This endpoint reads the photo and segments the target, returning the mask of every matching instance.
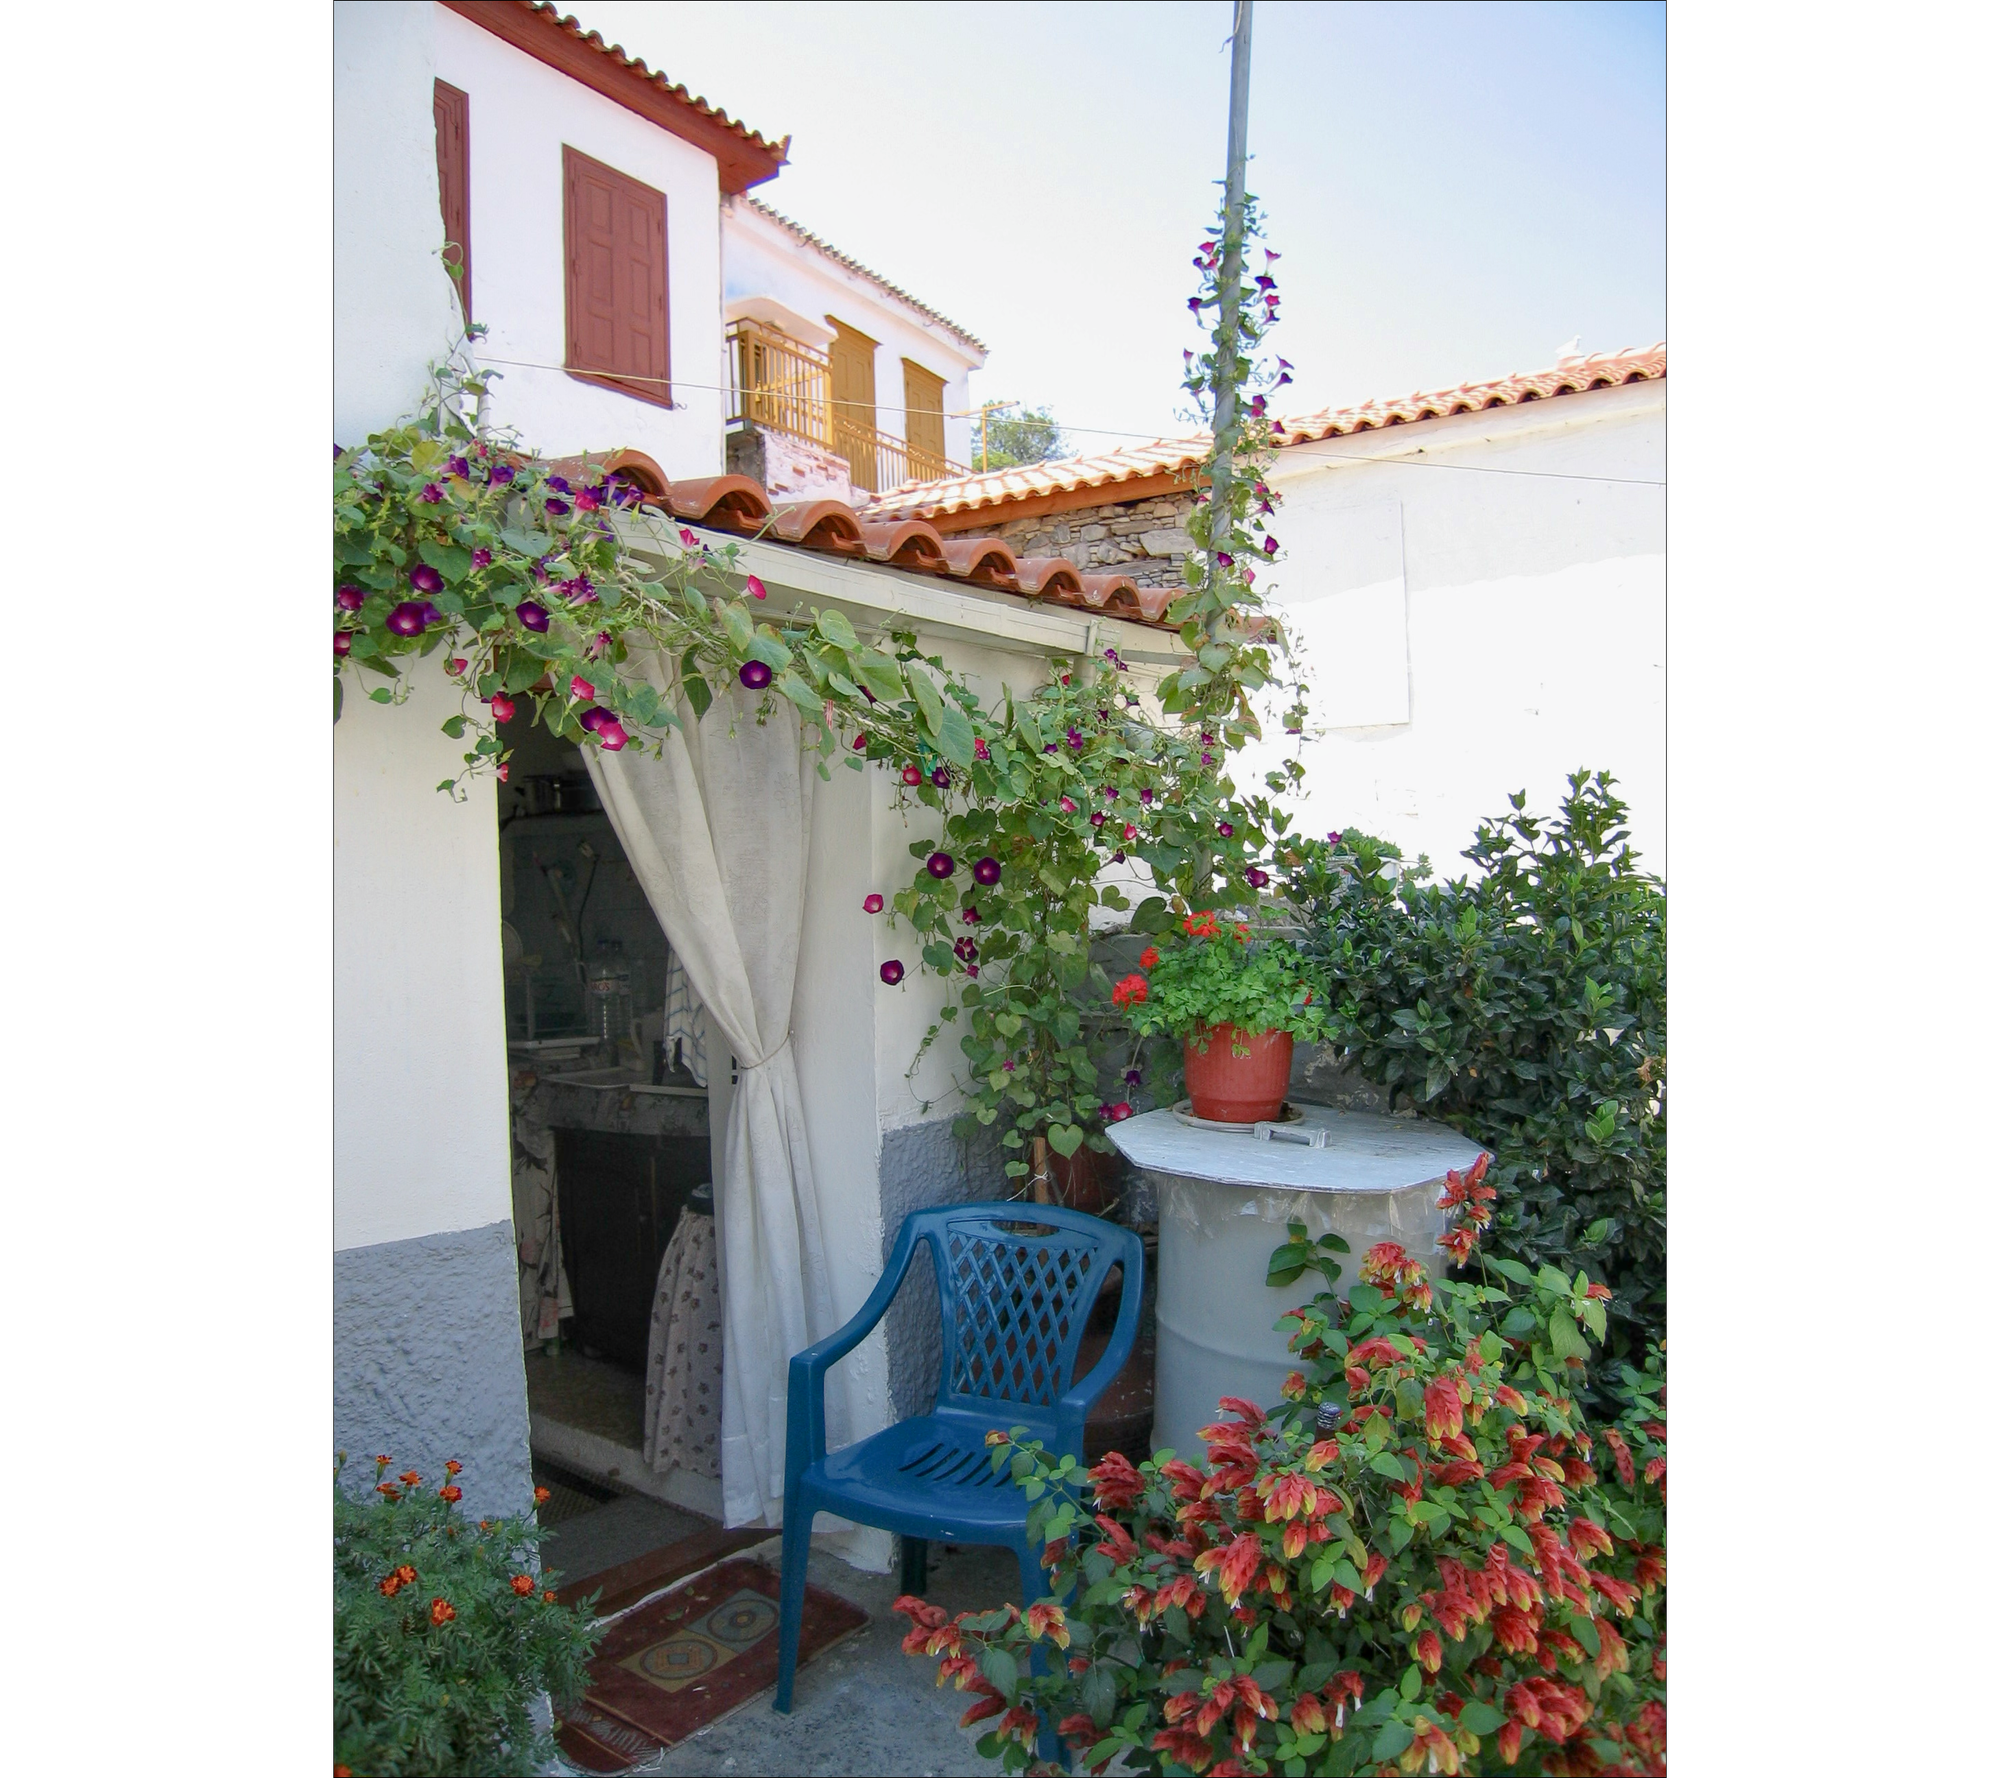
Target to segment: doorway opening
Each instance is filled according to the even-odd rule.
[[[537,1484],[551,1491],[544,1559],[566,1590],[601,1582],[607,1609],[612,1595],[702,1555],[701,1567],[743,1539],[721,1531],[720,1449],[722,1325],[712,1189],[734,1064],[676,961],[576,748],[523,717],[512,726],[509,782],[499,788],[497,815],[515,1219],[531,1441]]]

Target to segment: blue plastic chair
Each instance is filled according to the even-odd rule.
[[[838,1333],[790,1359],[778,1684],[773,1708],[790,1712],[813,1517],[822,1510],[911,1539],[1011,1547],[1019,1560],[1024,1608],[1046,1592],[1039,1550],[1029,1547],[1028,1502],[1005,1469],[995,1475],[985,1435],[1022,1427],[1052,1452],[1082,1459],[1086,1412],[1126,1365],[1137,1333],[1144,1264],[1141,1242],[1132,1231],[1072,1210],[1019,1202],[989,1202],[916,1212],[906,1219],[878,1285],[858,1314]],[[827,1371],[862,1340],[887,1311],[921,1241],[929,1243],[939,1291],[943,1360],[935,1409],[833,1453],[825,1445],[824,1385]],[[1071,1386],[1078,1348],[1100,1291],[1114,1263],[1124,1266],[1120,1308],[1109,1344],[1089,1374]]]

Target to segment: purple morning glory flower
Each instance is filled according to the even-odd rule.
[[[420,602],[422,621],[426,627],[444,622],[443,616],[429,600]]]
[[[977,861],[972,870],[973,877],[981,886],[991,886],[999,882],[1001,875],[1001,865],[997,859],[987,856]]]
[[[1126,856],[1123,850],[1121,849],[1116,851],[1112,855],[1112,862],[1123,862]]]
[[[1094,827],[1102,827],[1107,819],[1103,811],[1094,811],[1090,817],[1090,824]]]
[[[930,777],[932,784],[939,788],[948,788],[951,781],[949,769],[941,764],[931,772]]]
[[[760,690],[769,684],[772,678],[772,669],[763,661],[753,659],[744,663],[738,670],[738,679],[747,689]]]
[[[1245,881],[1252,889],[1260,889],[1268,883],[1269,879],[1268,873],[1256,867],[1251,867],[1245,871]]]
[[[1080,750],[1084,745],[1084,738],[1080,731],[1072,727],[1065,732],[1068,743],[1072,749]]]
[[[980,921],[980,915],[976,906],[968,906],[962,910],[961,918],[963,923],[977,925]]]
[[[1124,1080],[1127,1085],[1136,1087],[1143,1083],[1143,1071],[1135,1067],[1125,1071]]]
[[[398,604],[391,612],[386,620],[388,628],[398,636],[411,637],[421,634],[426,625],[426,604],[416,601],[405,601]]]
[[[1143,804],[1150,804],[1153,799],[1154,793],[1150,787],[1146,787],[1141,789],[1139,793],[1140,799]]]
[[[613,713],[600,706],[594,705],[580,714],[578,718],[579,725],[587,732],[594,733],[602,726],[613,719]]]
[[[976,978],[979,974],[979,966],[975,963],[967,963],[965,967],[968,977]]]
[[[440,503],[445,499],[444,491],[436,482],[425,483],[421,491],[420,497],[427,503],[434,504]]]
[[[471,566],[476,569],[484,568],[490,565],[493,559],[492,553],[490,549],[482,547],[473,552],[471,560]]]
[[[1201,755],[1201,762],[1205,765],[1209,765],[1213,764],[1213,754],[1205,750]]]
[[[1216,560],[1220,566],[1227,567],[1233,566],[1234,562],[1233,556],[1227,552],[1217,552]]]
[[[467,458],[461,455],[451,457],[448,461],[447,468],[449,473],[462,479],[469,478],[470,466]]]
[[[525,600],[515,606],[515,615],[524,628],[539,633],[546,633],[550,626],[550,615],[544,607],[532,600]]]
[[[899,960],[891,959],[880,966],[879,976],[885,985],[894,986],[902,981],[905,973],[903,964]]]
[[[956,867],[955,860],[946,852],[939,850],[933,852],[926,861],[926,869],[933,878],[941,881],[949,878],[955,873]]]
[[[566,494],[571,491],[571,486],[566,479],[560,476],[549,476],[546,485],[552,490],[558,493]]]
[[[337,657],[345,657],[351,652],[351,636],[349,632],[343,631],[336,631],[334,635],[334,652]]]
[[[1226,821],[1218,821],[1217,828],[1219,835],[1224,838],[1233,837],[1234,831],[1233,824]]]
[[[410,584],[416,591],[427,594],[437,593],[443,589],[443,580],[438,571],[429,565],[421,563],[410,571],[409,578]]]
[[[599,631],[586,646],[585,650],[587,657],[594,660],[602,658],[609,650],[612,644],[612,638],[608,632]]]
[[[500,465],[493,468],[489,474],[490,482],[497,485],[507,485],[516,477],[514,469],[505,465]]]
[[[1206,731],[1202,731],[1200,738],[1204,745],[1212,745],[1214,740],[1213,733]]]
[[[1047,743],[1044,748],[1045,753],[1054,753],[1058,751],[1058,744],[1054,743]]]
[[[350,584],[343,584],[336,589],[336,604],[340,610],[349,612],[358,611],[365,601],[365,594],[360,587]]]
[[[568,514],[571,509],[567,502],[554,497],[544,500],[545,512],[555,516],[562,516]]]

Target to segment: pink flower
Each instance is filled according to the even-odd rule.
[[[746,579],[746,589],[752,597],[761,600],[766,598],[767,590],[759,578],[754,575],[748,575]]]
[[[579,676],[573,676],[569,686],[571,698],[581,701],[595,700],[597,693],[591,682]]]
[[[862,733],[855,736],[852,746],[853,750],[859,752],[866,752],[868,741],[866,734]]]
[[[693,532],[685,527],[681,527],[678,534],[681,542],[686,548],[699,548],[699,540]]]
[[[975,925],[980,923],[981,916],[976,906],[969,906],[962,910],[961,917],[962,923]]]
[[[1109,1116],[1110,1121],[1123,1121],[1134,1115],[1133,1107],[1127,1102],[1122,1101],[1110,1107]]]
[[[1128,843],[1134,841],[1138,836],[1138,832],[1135,826],[1129,823],[1124,826],[1121,838]]]
[[[351,633],[344,631],[335,631],[333,644],[334,652],[337,657],[344,657],[350,654],[352,642]]]
[[[878,893],[872,893],[864,898],[863,906],[866,913],[873,915],[881,913],[885,905],[883,897]]]
[[[336,589],[336,604],[338,609],[345,612],[352,612],[360,610],[365,601],[365,595],[361,587],[351,584],[343,584]]]
[[[496,723],[505,723],[512,720],[516,711],[515,701],[503,691],[495,694],[490,701],[492,713]]]
[[[596,740],[605,751],[616,751],[623,748],[630,737],[615,718],[610,718],[601,723],[596,730]]]
[[[990,752],[987,741],[976,738],[974,744],[975,758],[984,761],[990,759]]]
[[[447,662],[447,672],[454,676],[463,674],[467,667],[468,663],[464,657],[455,657]]]
[[[885,985],[895,986],[903,980],[905,972],[903,964],[898,960],[892,959],[880,965],[879,976]]]
[[[1059,806],[1064,813],[1075,813],[1078,805],[1066,795],[1060,798]]]

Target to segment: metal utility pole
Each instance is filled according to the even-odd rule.
[[[1226,434],[1235,422],[1237,405],[1235,380],[1243,267],[1241,239],[1246,169],[1253,0],[1235,0],[1225,192],[1225,247],[1219,283],[1219,325],[1218,376],[1214,420],[1217,438]],[[1226,452],[1217,455],[1211,479],[1211,538],[1215,538],[1226,521],[1233,470],[1231,456]],[[1218,541],[1212,542],[1209,565],[1211,584],[1217,571]],[[1211,636],[1220,634],[1224,613],[1213,614],[1208,625]]]

